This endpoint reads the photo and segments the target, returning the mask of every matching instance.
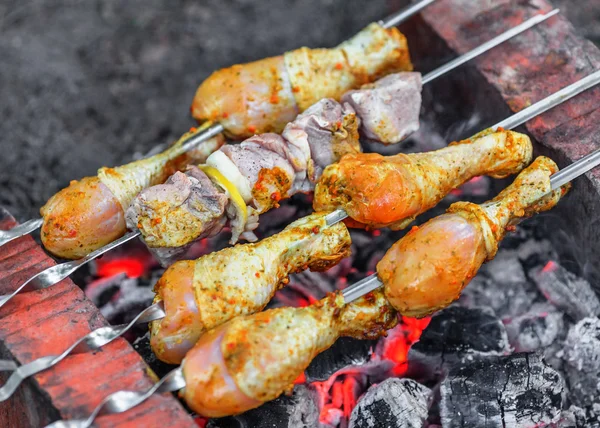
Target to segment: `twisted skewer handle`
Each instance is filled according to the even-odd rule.
[[[89,428],[93,423],[96,417],[109,414],[122,413],[133,408],[142,403],[156,392],[167,392],[176,391],[186,386],[183,374],[181,367],[173,370],[152,387],[145,392],[125,391],[118,391],[113,393],[108,396],[98,405],[87,419],[64,421],[56,421],[45,428]]]
[[[33,219],[19,225],[7,231],[0,231],[0,247],[4,245],[13,240],[28,234],[34,231],[40,227],[43,223],[43,219]]]

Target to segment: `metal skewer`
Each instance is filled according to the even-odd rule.
[[[62,354],[62,358],[83,343],[90,349],[95,349],[123,334],[136,323],[160,319],[165,316],[164,307],[161,302],[157,302],[145,310],[127,325],[100,328],[101,333],[92,332],[83,338]],[[551,176],[550,180],[551,190],[555,190],[600,164],[600,149],[598,149]],[[130,391],[123,394],[118,392],[108,397],[87,421],[58,422],[51,427],[87,427],[90,422],[98,413],[100,408],[106,404],[107,409],[128,410],[141,402],[140,397],[149,397],[148,393],[134,393]],[[346,303],[350,303],[368,293],[384,285],[375,273],[342,290],[342,295]],[[183,388],[185,384],[180,367],[165,377],[155,388],[165,388],[160,391],[173,391]],[[44,357],[20,368],[24,372],[38,362],[40,369],[27,375],[28,376],[50,367],[58,362],[48,359],[57,357]],[[342,210],[336,210],[326,216],[326,226],[331,226],[348,217],[347,213]],[[18,385],[8,387],[7,385],[15,374],[13,374],[6,385],[0,389],[0,399],[6,399],[15,390]],[[532,112],[539,111],[535,108],[525,115],[520,115],[519,121],[513,121],[511,126],[517,126],[523,121],[527,121],[536,115]],[[10,361],[4,362],[0,360],[0,366],[7,370],[11,370]],[[547,101],[551,96],[539,102],[546,106],[550,105]],[[5,387],[8,394],[6,398],[2,398]],[[578,84],[578,88],[586,88],[586,85]],[[166,381],[175,378],[177,382]],[[80,425],[63,425],[68,423],[78,424]]]
[[[0,247],[9,242],[20,237],[28,234],[38,229],[43,224],[43,219],[39,218],[37,219],[33,219],[26,222],[17,226],[10,230],[6,231],[0,231]]]
[[[22,291],[30,291],[35,289],[46,288],[63,279],[88,262],[121,244],[140,235],[139,231],[129,233],[120,239],[97,250],[81,259],[57,265],[39,273],[30,279],[10,295],[0,296],[0,307],[14,295]],[[521,33],[558,13],[558,8],[546,14],[535,16],[477,48],[424,76],[424,83],[429,82],[454,69],[509,39]],[[201,132],[191,137],[183,143],[180,149],[182,153],[192,149],[207,139],[211,138],[223,131],[222,124],[213,124]],[[342,220],[337,220],[330,224],[334,224]],[[338,212],[339,216],[346,215]]]
[[[422,0],[408,6],[402,10],[388,17],[378,21],[378,24],[384,28],[389,28],[394,27],[398,25],[414,15],[418,13],[426,7],[433,3],[436,0]]]
[[[96,416],[103,414],[121,413],[134,407],[146,400],[155,392],[173,392],[184,388],[186,384],[181,366],[170,372],[151,388],[144,392],[120,391],[114,393],[105,398],[101,404],[94,411],[87,420],[58,421],[45,428],[89,428]],[[550,177],[551,190],[556,190],[571,180],[580,176],[596,166],[600,165],[600,148],[560,171]],[[347,304],[384,285],[375,273],[342,290],[342,295]],[[336,218],[341,218],[338,214]]]
[[[557,190],[564,185],[587,172],[600,164],[600,148],[599,148],[563,169],[553,174],[550,178],[551,191]],[[379,279],[377,273],[375,273],[348,287],[342,291],[345,303],[349,303],[378,288],[384,286],[383,282]]]
[[[79,342],[85,342],[89,349],[96,349],[125,333],[134,325],[141,322],[148,322],[147,317],[152,313],[152,320],[157,320],[166,316],[161,302],[152,305],[140,314],[126,326],[103,327],[101,333],[92,332],[79,341],[58,358],[54,357],[50,358],[44,356],[38,366],[34,364],[37,360],[29,364],[35,367],[37,371],[29,373],[29,368],[20,370],[28,376],[21,379],[46,369],[58,363],[71,352],[77,352]],[[0,307],[20,291],[34,289],[45,288],[65,278],[80,266],[115,247],[140,235],[138,230],[128,234],[107,246],[95,251],[82,259],[54,266],[36,275],[12,293],[4,296],[0,296]],[[492,128],[497,129],[503,125],[508,128],[517,126],[577,94],[589,88],[600,81],[600,70],[565,88],[501,122]],[[600,163],[600,148],[552,176],[551,185],[553,190],[595,167]],[[346,302],[350,302],[383,285],[375,273],[345,289],[342,294]],[[342,209],[338,209],[327,215],[325,220],[328,227],[341,221],[348,217],[347,213]],[[0,388],[0,401],[9,397],[21,381],[13,387],[7,387],[11,392],[3,399],[3,388]]]
[[[499,45],[557,14],[560,9],[555,9],[545,14],[535,16],[464,54],[423,76],[422,81],[422,85],[430,82]],[[206,127],[203,131],[192,136],[182,144],[178,153],[182,154],[195,148],[202,143],[219,134],[224,131],[224,127],[217,122]],[[8,231],[0,231],[0,247],[5,244],[15,239],[30,233],[39,228],[43,224],[43,219],[32,219]],[[436,0],[427,0],[415,5],[403,12],[387,19],[399,17],[402,21],[408,17],[424,8]],[[418,6],[418,9],[412,10]],[[392,26],[397,24],[389,24]]]
[[[60,420],[46,426],[46,428],[87,428],[91,427],[96,417],[107,414],[114,414],[124,412],[142,403],[156,392],[167,392],[176,391],[185,387],[185,381],[181,367],[173,370],[163,377],[160,381],[144,392],[126,391],[117,391],[107,396],[94,410],[87,419],[74,420],[64,421]]]

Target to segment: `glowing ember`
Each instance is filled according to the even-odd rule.
[[[557,265],[556,262],[553,261],[549,261],[544,267],[542,270],[542,272],[551,272],[556,270],[557,269]]]
[[[138,258],[121,258],[105,261],[101,259],[97,260],[96,264],[97,268],[97,275],[100,277],[111,277],[124,272],[129,278],[138,278],[146,271],[146,267],[143,261]]]
[[[341,370],[333,374],[328,380],[321,382],[314,382],[310,385],[318,392],[320,410],[320,423],[332,426],[338,426],[342,420],[347,422],[360,396],[364,393],[368,386],[369,371],[360,367],[354,367]],[[406,317],[402,317],[401,323],[396,327],[388,332],[388,336],[383,339],[383,346],[371,354],[371,362],[391,362],[389,371],[389,375],[399,377],[406,373],[408,366],[408,352],[410,348],[420,337],[423,331],[428,325],[430,318],[419,319]],[[300,376],[295,383],[301,383],[305,380],[305,376]]]

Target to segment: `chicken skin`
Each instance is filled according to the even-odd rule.
[[[193,134],[192,130],[166,150],[151,157],[113,168],[101,168],[96,177],[86,177],[78,181],[72,181],[69,186],[52,196],[40,210],[44,221],[41,230],[41,239],[44,246],[48,251],[56,256],[69,259],[80,258],[126,234],[125,211],[134,197],[143,189],[162,182],[177,170],[182,168],[191,160],[199,160],[183,152],[181,147],[185,140]],[[205,153],[207,147],[211,153],[223,144],[223,138],[214,138],[204,143],[204,149],[194,151],[196,156]]]
[[[332,49],[314,49],[302,48],[286,53],[282,56],[268,58],[246,64],[236,65],[215,72],[198,87],[192,105],[192,115],[200,122],[207,121],[218,122],[223,125],[229,138],[244,139],[258,133],[281,132],[287,123],[294,119],[297,114],[324,98],[339,100],[343,93],[390,73],[412,70],[406,39],[396,28],[385,29],[377,24],[371,24],[351,39]]]
[[[190,407],[203,416],[217,417],[242,413],[277,397],[292,386],[293,382],[308,366],[315,356],[332,345],[338,337],[375,338],[396,324],[396,311],[406,315],[421,317],[445,307],[458,298],[463,289],[485,261],[493,259],[506,231],[520,219],[553,208],[568,189],[568,185],[552,192],[549,177],[559,169],[549,158],[540,157],[519,175],[514,183],[489,202],[479,205],[461,202],[452,205],[447,213],[412,231],[391,248],[377,266],[377,275],[384,286],[344,305],[344,296],[332,295],[310,306],[302,308],[280,308],[234,319],[204,334],[183,360],[182,367],[186,383],[183,396]]]
[[[481,205],[465,202],[457,202],[448,209],[448,213],[433,219],[409,233],[402,239],[394,244],[377,265],[378,276],[385,285],[386,296],[392,305],[403,315],[414,317],[423,317],[447,306],[459,298],[461,292],[474,276],[485,261],[493,259],[497,251],[498,245],[514,221],[553,208],[569,187],[550,191],[550,178],[558,169],[553,161],[544,157],[539,157],[517,177],[515,181],[495,198]]]
[[[389,227],[394,230],[405,228],[420,214],[433,207],[452,190],[475,176],[484,175],[500,178],[519,172],[531,161],[532,145],[528,136],[511,131],[500,130],[496,132],[482,133],[468,140],[461,141],[432,152],[386,156],[373,153],[362,153],[346,155],[341,161],[326,168],[315,189],[313,208],[317,211],[330,211],[340,208],[345,210],[353,221],[351,225],[374,228]]]
[[[254,244],[239,245],[206,255],[194,261],[181,261],[174,264],[165,272],[155,287],[156,295],[155,301],[163,300],[167,317],[151,323],[151,345],[158,358],[169,363],[180,363],[185,354],[204,332],[240,315],[252,314],[263,309],[271,299],[277,290],[287,284],[289,274],[307,269],[321,271],[332,267],[349,254],[351,241],[348,230],[342,222],[327,228],[325,214],[314,214],[294,222],[281,232]]]

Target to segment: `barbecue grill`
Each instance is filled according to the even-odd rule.
[[[598,202],[597,171],[578,179],[570,195],[551,213],[524,225],[502,245],[502,252],[467,289],[459,304],[421,321],[406,318],[388,337],[379,341],[341,340],[314,361],[289,397],[285,396],[237,417],[207,420],[190,413],[173,396],[156,394],[140,406],[123,414],[98,418],[98,425],[115,426],[120,424],[202,426],[316,426],[376,426],[384,421],[392,426],[422,426],[425,418],[434,426],[529,426],[552,423],[574,426],[593,423],[593,385],[586,377],[593,376],[593,356],[600,351],[597,342],[584,340],[600,328],[596,322],[600,307],[594,285],[599,274],[594,258],[597,232],[594,220]],[[502,46],[468,66],[425,87],[421,130],[402,147],[402,151],[424,151],[481,129],[598,69],[600,55],[596,47],[577,36],[565,17],[559,15],[549,27],[542,26]],[[88,331],[106,323],[100,312],[113,324],[129,321],[153,299],[149,291],[162,271],[138,242],[103,256],[74,278],[85,294],[69,279],[50,289],[15,297],[18,310],[2,308],[2,358],[24,364],[40,356],[59,353]],[[121,389],[145,390],[171,369],[153,358],[143,326],[132,331],[127,341],[119,339],[93,354],[70,356],[63,363],[26,381],[10,401],[2,403],[4,426],[40,426],[54,420],[86,417],[105,395]],[[500,1],[481,9],[469,7],[470,2],[439,0],[403,26],[418,70],[433,69],[442,59],[465,52],[533,14],[552,10],[548,2],[537,1],[526,4]],[[529,122],[525,127],[534,140],[536,153],[547,155],[564,167],[596,148],[599,90],[595,88]],[[279,293],[273,305],[303,306],[372,272],[377,261],[400,234],[385,231],[353,232],[355,258],[322,275],[304,273],[293,277],[291,286]],[[2,267],[1,294],[14,289],[32,274],[54,263],[29,236],[0,249]],[[260,237],[275,233],[294,219],[310,213],[310,201],[297,196],[261,221]],[[450,194],[440,207],[418,219],[419,225],[456,199],[484,201],[502,186],[483,177]],[[199,254],[226,247],[226,237],[199,242],[194,249]],[[2,228],[7,229],[16,224],[4,210]],[[533,383],[521,383],[523,372]],[[381,151],[381,147],[366,143],[365,147]]]

